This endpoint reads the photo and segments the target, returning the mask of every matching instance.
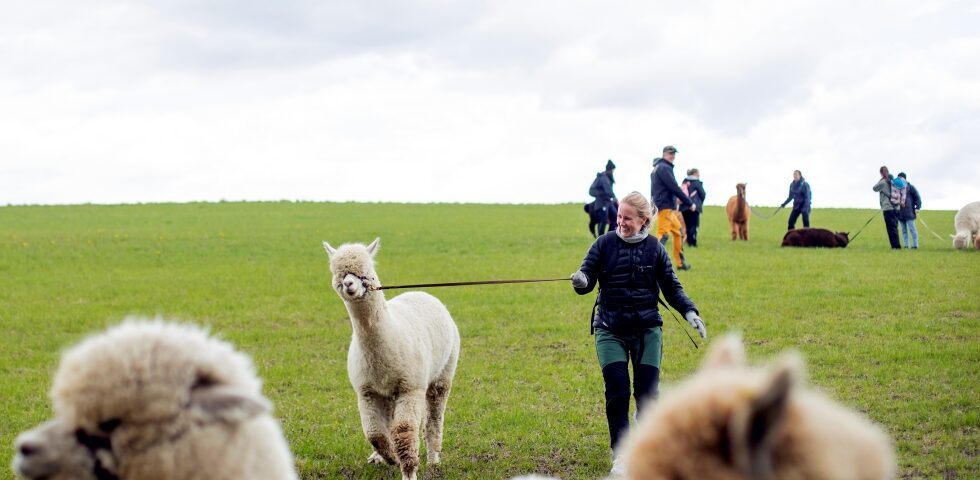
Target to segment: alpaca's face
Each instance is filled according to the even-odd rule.
[[[352,273],[348,273],[341,278],[338,274],[334,276],[335,287],[343,299],[348,300],[355,300],[364,297],[369,290],[369,277],[364,277],[358,276]]]
[[[58,420],[52,420],[32,430],[22,433],[15,442],[16,454],[13,461],[13,469],[19,476],[29,479],[64,480],[73,479],[82,480],[95,479],[96,457],[96,450],[89,450],[80,440],[84,438],[69,429],[65,423]],[[100,468],[106,468],[100,464]]]
[[[344,245],[337,249],[332,248],[325,244],[330,260],[330,268],[332,275],[332,285],[342,299],[348,301],[362,299],[371,291],[372,287],[380,286],[374,267],[373,255],[377,250],[378,240],[368,246],[353,244]]]
[[[954,248],[959,249],[966,248],[968,241],[967,243],[968,234],[964,233],[960,233],[955,236],[953,240],[953,244]]]

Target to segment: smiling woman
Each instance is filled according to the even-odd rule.
[[[706,330],[695,305],[684,292],[665,249],[657,240],[648,234],[653,214],[649,201],[638,192],[633,192],[622,199],[617,221],[618,229],[599,237],[592,245],[579,270],[572,277],[572,285],[580,295],[590,293],[598,283],[600,290],[593,322],[596,348],[605,386],[605,409],[613,456],[612,475],[625,475],[625,464],[617,449],[629,426],[630,391],[629,362],[633,363],[633,383],[638,413],[645,407],[646,400],[657,398],[661,367],[663,322],[657,307],[660,291],[675,309],[684,313],[692,327],[697,328],[702,338],[706,338]]]

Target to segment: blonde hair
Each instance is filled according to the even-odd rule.
[[[646,219],[648,224],[655,212],[649,201],[640,193],[634,190],[621,200],[621,203],[629,205],[635,209],[640,217]]]

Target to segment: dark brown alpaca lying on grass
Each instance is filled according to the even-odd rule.
[[[832,248],[837,247],[846,248],[849,242],[848,236],[848,232],[839,232],[835,233],[825,229],[819,228],[804,228],[800,229],[789,230],[784,236],[781,246],[786,247],[821,247]]]

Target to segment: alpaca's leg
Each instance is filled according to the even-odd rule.
[[[393,440],[395,451],[402,473],[403,480],[415,480],[419,461],[419,434],[418,429],[424,414],[425,404],[425,391],[420,389],[403,393],[395,398],[394,416],[391,428],[391,436]]]
[[[442,446],[442,434],[444,413],[447,401],[451,388],[451,380],[439,379],[430,385],[426,393],[427,413],[427,419],[425,427],[425,443],[428,463],[433,464],[439,463]]]
[[[731,240],[734,241],[738,239],[738,226],[736,223],[732,222],[731,224],[730,222],[731,232]]]
[[[368,458],[368,463],[380,463],[397,464],[395,453],[389,434],[389,422],[391,415],[388,400],[371,393],[360,393],[358,397],[358,404],[363,430],[366,438],[373,448],[373,452]]]

